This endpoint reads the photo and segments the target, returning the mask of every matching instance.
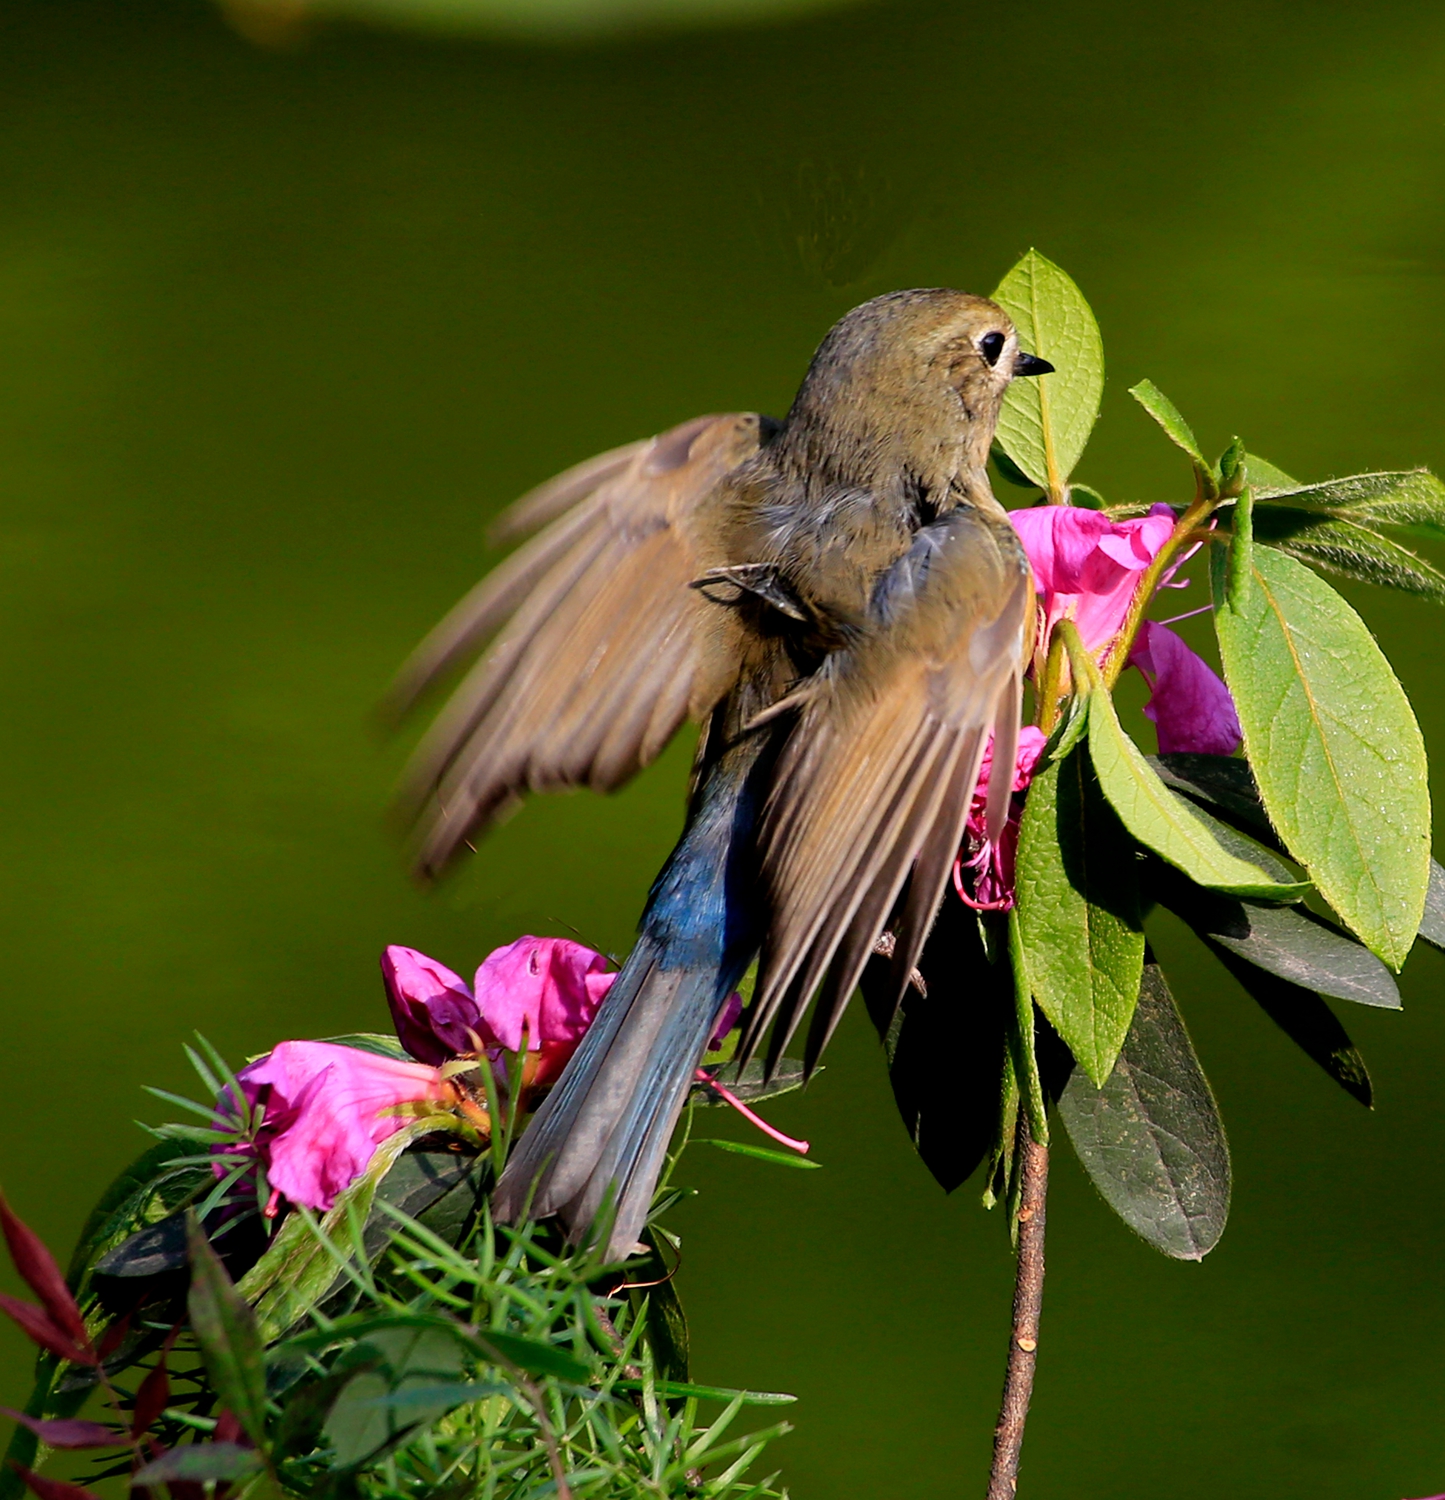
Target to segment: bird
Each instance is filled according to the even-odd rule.
[[[652,761],[688,718],[701,724],[683,833],[651,887],[634,945],[578,1049],[516,1143],[491,1201],[500,1222],[557,1217],[570,1241],[595,1243],[609,1261],[626,1258],[642,1233],[671,1136],[717,1018],[753,962],[758,969],[737,1052],[747,1062],[772,1030],[765,1060],[771,1071],[814,1001],[803,1063],[811,1075],[886,927],[892,933],[885,1005],[900,1003],[945,890],[991,735],[995,765],[1014,761],[1034,610],[1031,568],[985,469],[1005,393],[1012,379],[1050,374],[996,302],[949,288],[889,292],[848,311],[822,339],[784,419],[743,412],[705,416],[583,462],[523,497],[497,523],[502,539],[529,537],[438,624],[398,675],[389,699],[393,715],[407,714],[433,685],[462,675],[414,754],[402,791],[420,873],[435,877],[527,793],[582,786],[608,792]],[[985,824],[995,839],[1005,826],[1010,777],[992,777]]]

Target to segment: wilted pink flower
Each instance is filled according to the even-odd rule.
[[[1046,643],[1058,619],[1072,618],[1086,648],[1097,656],[1122,627],[1141,576],[1164,546],[1174,530],[1176,518],[1170,506],[1160,504],[1143,517],[1116,523],[1100,512],[1073,506],[1041,506],[1012,511],[1009,515],[1032,565],[1041,614],[1040,641]]]
[[[1153,691],[1143,713],[1156,724],[1160,753],[1188,752],[1231,756],[1242,744],[1242,733],[1229,689],[1216,673],[1175,632],[1156,622],[1144,622],[1130,655],[1129,662],[1140,670]]]
[[[530,1057],[525,1080],[533,1089],[551,1085],[571,1057],[615,978],[604,956],[571,940],[526,936],[492,952],[476,972],[474,990],[452,971],[412,949],[391,945],[382,956],[383,975],[398,1035],[412,1056],[439,1063],[463,1053],[520,1051],[524,1032]]]
[[[389,1058],[347,1046],[322,1042],[287,1041],[240,1071],[237,1080],[251,1106],[264,1106],[263,1122],[251,1151],[260,1159],[274,1192],[308,1208],[328,1210],[341,1192],[366,1170],[378,1146],[406,1123],[404,1105],[456,1105],[459,1091],[432,1066]]]
[[[991,739],[984,753],[966,827],[964,850],[955,863],[954,883],[961,900],[978,910],[1007,910],[1013,906],[1014,874],[1022,801],[1015,795],[1003,832],[997,845],[986,838],[985,811],[992,774],[993,743]],[[1020,730],[1013,782],[1014,794],[1027,790],[1047,740],[1040,728],[1028,725]],[[967,891],[963,871],[972,871],[972,891]]]

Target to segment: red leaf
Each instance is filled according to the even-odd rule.
[[[127,1312],[106,1329],[97,1350],[100,1360],[106,1359],[115,1352],[129,1332],[132,1314]]]
[[[217,1415],[217,1424],[213,1434],[213,1440],[217,1442],[250,1444],[238,1419],[228,1408],[222,1408]]]
[[[97,1362],[95,1355],[87,1349],[78,1348],[64,1330],[58,1327],[42,1309],[0,1293],[0,1311],[4,1311],[16,1322],[32,1341],[61,1358],[72,1362],[93,1365]]]
[[[66,1332],[78,1347],[85,1348],[89,1346],[89,1336],[79,1309],[54,1259],[36,1234],[13,1213],[0,1193],[0,1226],[17,1270],[38,1298],[54,1323]]]
[[[164,1358],[146,1376],[136,1393],[131,1432],[136,1438],[149,1429],[169,1403],[170,1389]]]
[[[81,1486],[43,1476],[17,1464],[13,1466],[33,1492],[42,1500],[99,1500],[95,1493]]]
[[[6,1407],[0,1407],[0,1412],[33,1431],[49,1446],[58,1449],[81,1449],[124,1445],[127,1440],[124,1435],[101,1423],[80,1419],[43,1419],[32,1417]]]

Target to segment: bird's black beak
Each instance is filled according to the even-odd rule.
[[[1015,359],[1012,373],[1015,378],[1038,376],[1054,372],[1055,368],[1051,363],[1033,354],[1019,352]]]

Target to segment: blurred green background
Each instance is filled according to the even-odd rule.
[[[130,1117],[161,1117],[139,1083],[189,1089],[179,1043],[197,1026],[236,1059],[279,1040],[386,1024],[375,958],[385,942],[409,943],[464,971],[521,931],[565,933],[620,951],[680,820],[686,745],[614,800],[571,796],[529,806],[439,893],[411,887],[382,818],[404,747],[379,741],[367,714],[404,652],[488,563],[482,524],[525,486],[589,453],[710,409],[784,409],[814,344],[837,314],[878,290],[939,283],[986,291],[1030,243],[1070,269],[1097,307],[1111,368],[1103,423],[1079,474],[1113,498],[1182,499],[1188,476],[1123,389],[1148,373],[1218,450],[1232,433],[1300,477],[1444,461],[1445,17],[1436,5],[1333,3],[866,3],[673,31],[619,31],[562,41],[260,25],[253,7],[239,23],[286,46],[253,46],[199,0],[4,0],[0,13],[0,948],[4,955],[0,1178],[15,1205],[59,1248],[109,1175],[144,1144]],[[1419,951],[1407,966],[1402,1016],[1339,1008],[1373,1066],[1379,1104],[1368,1114],[1316,1071],[1178,930],[1155,931],[1231,1129],[1237,1180],[1233,1225],[1203,1267],[1166,1263],[1113,1221],[1066,1151],[1058,1153],[1041,1371],[1023,1469],[1027,1497],[1301,1497],[1395,1500],[1445,1489],[1441,956]],[[977,1207],[976,1183],[945,1199],[910,1152],[860,1012],[810,1094],[771,1107],[780,1126],[811,1137],[826,1171],[793,1174],[699,1147],[686,1164],[702,1195],[681,1216],[698,1378],[797,1391],[797,1432],[774,1450],[797,1497],[950,1497],[982,1490],[1004,1352],[1011,1271],[1005,1223]],[[1355,589],[1445,762],[1437,651],[1445,622],[1425,606]],[[0,1327],[0,1402],[22,1398],[27,1351]]]

